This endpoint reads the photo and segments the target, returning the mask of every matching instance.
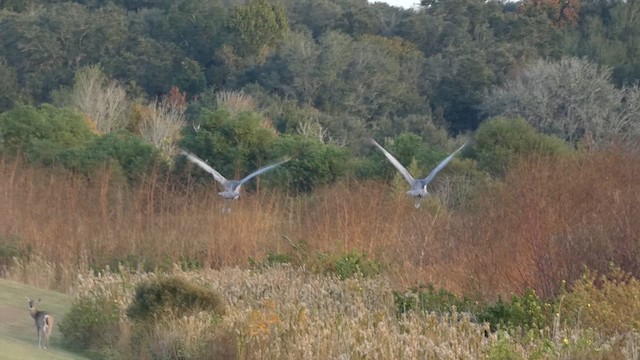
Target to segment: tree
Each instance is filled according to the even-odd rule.
[[[167,26],[166,31],[163,35],[166,40],[170,40],[180,46],[186,56],[199,62],[202,66],[207,67],[211,61],[214,55],[216,50],[220,45],[224,28],[224,12],[219,1],[201,0],[182,0],[172,5],[166,16]]]
[[[519,12],[527,16],[533,17],[540,16],[546,17],[554,26],[573,26],[578,22],[580,10],[580,0],[524,0],[519,5]]]
[[[69,109],[60,109],[48,104],[44,104],[38,108],[27,105],[19,105],[7,112],[0,114],[0,150],[4,153],[15,153],[19,152],[27,154],[31,159],[49,163],[55,162],[63,151],[70,149],[78,149],[84,147],[95,137],[81,115]]]
[[[287,134],[277,138],[270,150],[274,157],[291,156],[292,160],[288,162],[282,171],[272,177],[272,182],[278,184],[287,184],[288,190],[295,193],[312,191],[320,186],[334,182],[346,173],[347,165],[347,149],[331,144],[324,144],[320,140],[302,135],[291,135]]]
[[[517,15],[504,11],[502,4],[496,1],[468,0],[452,0],[450,1],[423,1],[423,9],[403,23],[400,32],[402,37],[411,41],[425,54],[426,60],[424,67],[421,92],[429,98],[433,115],[448,123],[451,130],[457,132],[475,128],[481,120],[477,107],[486,88],[498,84],[516,61],[516,57],[520,51],[520,41],[508,45],[505,37],[510,34],[510,24]]]
[[[12,66],[10,66],[4,58],[0,56],[0,82],[2,85],[2,91],[0,91],[0,113],[11,109],[14,105],[22,96],[18,85],[17,72]]]
[[[561,139],[551,136],[538,133],[535,128],[521,118],[495,117],[482,123],[474,135],[472,146],[471,156],[478,161],[478,167],[494,176],[504,176],[509,168],[515,164],[517,158],[537,156],[558,156],[569,152],[569,147]]]
[[[580,38],[579,45],[572,53],[578,56],[586,56],[593,61],[608,66],[612,68],[612,77],[617,85],[632,84],[640,79],[640,47],[636,46],[640,39],[640,4],[636,1],[583,1],[583,14],[580,24]]]
[[[126,127],[128,123],[130,106],[124,86],[119,81],[107,78],[99,66],[90,66],[79,69],[76,73],[73,88],[60,91],[57,96],[58,102],[63,106],[69,106],[76,109],[85,115],[99,133],[106,134]]]
[[[51,91],[61,85],[71,84],[75,71],[80,67],[113,57],[127,38],[126,14],[120,8],[109,6],[93,11],[82,5],[71,2],[36,7],[31,11],[20,13],[8,13],[0,17],[0,47],[7,62],[17,71],[18,81],[24,92],[39,102],[47,101]]]
[[[242,5],[235,8],[234,13],[229,17],[228,24],[229,32],[231,35],[234,52],[245,58],[252,57],[256,59],[258,63],[262,62],[270,51],[289,29],[286,15],[282,7],[270,4],[267,0],[252,0],[246,5]]]
[[[205,85],[205,79],[202,67],[196,62],[184,56],[179,48],[174,43],[163,41],[158,41],[147,36],[140,36],[132,39],[116,56],[105,59],[102,63],[107,73],[111,74],[117,78],[126,79],[140,86],[152,97],[167,93],[174,86],[180,85],[180,88],[189,89],[194,93],[202,91]]]
[[[377,131],[379,122],[428,111],[428,102],[420,93],[420,79],[425,57],[412,44],[401,39],[367,35],[357,39],[338,32],[329,32],[316,42],[308,34],[294,33],[286,37],[276,51],[261,68],[263,75],[258,81],[267,92],[278,92],[281,96],[294,98],[304,107],[312,107],[334,118],[345,117],[355,119],[349,123],[361,128]],[[346,129],[341,129],[335,124],[319,123],[336,137]]]
[[[275,131],[263,121],[263,117],[258,113],[251,111],[245,111],[232,114],[223,108],[214,110],[203,108],[197,116],[199,125],[198,129],[186,128],[180,145],[200,157],[226,177],[233,178],[239,178],[264,165],[270,161],[269,152],[270,146],[276,137]]]
[[[186,104],[185,95],[181,93],[178,89],[174,87],[171,92],[160,100],[156,100],[147,106],[139,107],[137,111],[139,118],[137,121],[138,132],[142,138],[152,144],[166,156],[171,157],[176,154],[175,147],[180,140],[181,133],[186,123],[184,115],[186,108]]]
[[[573,142],[587,136],[597,144],[604,144],[613,137],[632,138],[640,134],[640,124],[637,120],[639,107],[636,87],[622,90],[615,88],[611,81],[611,69],[599,66],[589,61],[575,58],[566,58],[556,62],[538,60],[527,66],[511,80],[489,92],[482,104],[482,109],[490,116],[523,117],[539,131],[557,136],[568,141]]]

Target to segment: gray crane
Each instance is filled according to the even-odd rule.
[[[197,156],[185,150],[181,150],[181,153],[186,156],[188,160],[194,163],[204,170],[212,175],[215,180],[223,186],[224,191],[217,193],[225,199],[225,203],[223,209],[223,211],[227,210],[227,200],[234,200],[239,198],[241,186],[253,178],[264,173],[265,173],[290,160],[289,158],[284,160],[261,168],[253,172],[239,180],[228,180],[222,175]]]
[[[406,180],[410,184],[411,189],[405,193],[412,196],[416,199],[415,203],[415,207],[419,209],[420,205],[419,200],[424,197],[428,196],[427,185],[431,182],[438,172],[440,172],[453,158],[460,151],[468,144],[466,143],[461,146],[438,164],[438,166],[431,171],[428,176],[422,179],[415,179],[401,163],[396,158],[373,139],[370,139],[370,142],[383,152],[386,158],[393,164]]]

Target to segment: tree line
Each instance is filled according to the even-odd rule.
[[[453,146],[451,135],[475,131],[493,117],[522,118],[542,136],[553,135],[571,145],[586,138],[598,144],[613,141],[633,141],[638,135],[640,100],[637,82],[640,77],[640,5],[637,1],[569,0],[524,0],[516,2],[468,0],[422,0],[419,9],[407,10],[362,0],[76,0],[1,0],[0,9],[0,151],[20,152],[45,163],[61,163],[74,169],[91,169],[108,158],[134,177],[134,167],[152,163],[170,164],[177,146],[188,147],[225,172],[245,172],[285,153],[300,156],[287,167],[289,187],[305,191],[349,173],[364,177],[390,173],[376,166],[362,139],[371,136],[388,139],[392,150],[405,148],[404,161],[416,159],[421,167],[432,165]],[[473,148],[466,156],[477,159],[488,149]],[[516,128],[526,126],[514,120],[507,125]],[[420,139],[414,148],[402,144]],[[348,158],[358,158],[357,164],[346,164]]]

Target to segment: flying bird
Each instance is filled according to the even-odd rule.
[[[201,159],[195,155],[185,150],[181,150],[181,153],[186,156],[188,160],[194,163],[204,170],[212,175],[215,180],[223,186],[224,191],[217,193],[225,199],[225,203],[223,210],[227,210],[227,200],[234,200],[239,198],[241,186],[253,178],[269,171],[290,160],[288,158],[284,160],[261,168],[253,172],[239,180],[229,180],[227,179]]]
[[[416,208],[420,207],[419,199],[428,196],[427,185],[431,182],[438,172],[439,172],[452,160],[455,155],[465,147],[467,143],[464,144],[439,163],[438,166],[431,171],[428,176],[422,179],[415,179],[401,163],[396,158],[373,139],[370,139],[371,143],[381,150],[385,156],[397,169],[411,186],[410,190],[405,193],[412,196],[416,199],[415,206]]]

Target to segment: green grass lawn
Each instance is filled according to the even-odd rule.
[[[19,283],[0,279],[0,350],[0,359],[87,359],[81,355],[75,354],[61,348],[61,335],[57,327],[72,303],[72,297],[61,293],[39,289]],[[50,348],[46,350],[38,349],[38,340],[34,321],[30,316],[25,298],[27,296],[34,298],[42,298],[38,309],[48,311],[55,316],[56,322],[50,340]]]

